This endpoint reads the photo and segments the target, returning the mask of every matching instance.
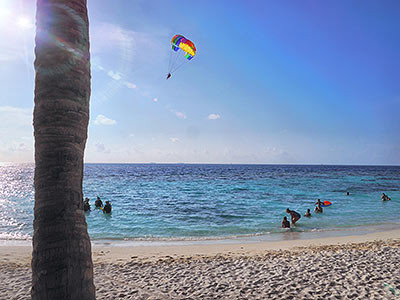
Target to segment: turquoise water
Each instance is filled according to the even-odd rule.
[[[151,164],[86,164],[84,175],[84,196],[89,197],[93,209],[96,196],[112,201],[113,211],[110,217],[97,210],[86,213],[90,237],[95,240],[111,239],[124,240],[159,240],[219,238],[273,234],[278,235],[286,231],[280,227],[286,208],[294,209],[303,215],[308,208],[313,210],[315,199],[328,200],[334,204],[324,209],[324,214],[315,214],[309,219],[302,216],[293,232],[305,232],[355,231],[370,226],[400,228],[400,166],[336,166],[314,165],[195,165],[179,164],[175,165]],[[34,166],[30,164],[1,164],[0,169],[0,240],[29,240],[32,235],[33,209],[33,178]],[[379,199],[383,191],[390,196],[393,201],[383,202]]]

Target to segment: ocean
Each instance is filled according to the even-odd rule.
[[[370,230],[382,230],[400,228],[400,166],[346,166],[324,165],[249,165],[185,164],[85,164],[84,175],[84,196],[90,199],[92,210],[86,214],[89,233],[92,240],[137,241],[204,240],[232,239],[256,237],[260,239],[286,239],[288,230],[281,228],[282,217],[289,216],[285,213],[286,207],[299,212],[302,216],[290,233],[326,236],[333,233],[343,235]],[[32,236],[34,193],[33,184],[34,164],[1,163],[0,168],[0,241],[30,240]],[[106,215],[93,207],[97,196],[112,203],[113,210],[111,215]],[[314,204],[318,198],[332,202],[331,206],[325,208],[322,214],[313,214]],[[381,202],[381,196],[383,192],[391,197],[391,201]],[[303,216],[309,207],[313,216],[309,219]]]

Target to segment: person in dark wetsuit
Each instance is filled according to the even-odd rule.
[[[167,80],[171,77],[171,73],[168,73],[166,80]]]
[[[85,212],[90,211],[90,207],[89,198],[86,197],[84,201],[83,208]]]
[[[99,198],[101,197],[97,197],[97,198],[95,202],[95,206],[96,208],[100,208],[103,207],[103,203],[101,199]]]
[[[301,215],[297,212],[293,210],[290,210],[288,207],[285,211],[291,215],[291,219],[292,225],[296,225],[295,224],[301,217]]]
[[[104,214],[105,213],[109,213],[107,214],[111,213],[112,207],[109,201],[104,202],[106,203],[103,209]]]
[[[284,218],[283,216],[282,227],[283,228],[290,228],[290,222],[288,221],[286,215]]]

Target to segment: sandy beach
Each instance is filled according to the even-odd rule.
[[[177,244],[171,243],[160,246],[128,246],[93,245],[93,256],[97,299],[400,299],[400,229],[363,235],[315,239],[249,243]],[[1,245],[0,250],[0,299],[29,299],[31,272],[30,267],[31,247],[27,245]]]

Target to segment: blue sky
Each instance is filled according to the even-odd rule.
[[[269,1],[233,1],[89,0],[92,71],[91,117],[85,162],[232,163],[391,164],[400,165],[400,1],[394,1]],[[2,93],[0,100],[0,161],[33,162],[33,133],[32,120],[34,77],[34,0],[0,0],[0,85]],[[170,40],[176,34],[181,34],[194,42],[197,48],[197,55],[165,80],[171,53]]]

